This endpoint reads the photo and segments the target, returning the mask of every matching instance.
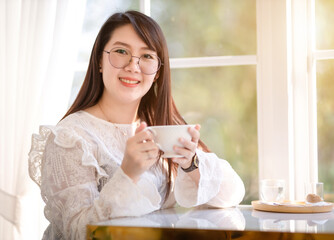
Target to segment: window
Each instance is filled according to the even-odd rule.
[[[332,188],[333,173],[331,167],[332,152],[329,147],[333,138],[331,133],[333,110],[329,108],[334,104],[327,91],[332,89],[333,84],[330,78],[332,74],[331,65],[334,58],[333,43],[333,32],[329,25],[332,15],[333,5],[332,1],[318,0],[269,1],[263,0],[257,0],[258,54],[258,67],[257,71],[258,97],[259,178],[276,177],[284,178],[288,184],[288,198],[301,200],[305,198],[304,186],[305,182],[316,181],[324,181],[325,193],[325,200],[333,201]]]
[[[245,183],[246,193],[243,203],[248,204],[253,200],[258,198],[258,163],[256,80],[256,1],[243,0],[231,1],[214,0],[205,4],[199,0],[194,1],[174,0],[169,1],[157,0],[152,0],[150,14],[160,25],[166,37],[171,59],[173,96],[182,115],[188,123],[200,123],[202,127],[201,138],[208,146],[210,150],[217,154],[220,158],[226,159],[238,173]],[[232,60],[223,62],[226,58]]]
[[[186,0],[171,0],[167,1],[161,0],[151,0],[151,15],[159,24],[162,28],[166,37],[169,48],[171,58],[199,57],[210,56],[256,55],[256,0],[236,0],[232,1],[220,0],[212,0],[204,5],[202,0],[194,0],[190,3]]]
[[[258,167],[257,148],[257,122],[256,99],[256,66],[226,66],[224,67],[212,67],[176,69],[172,69],[174,99],[184,117],[188,123],[200,123],[202,127],[201,132],[201,138],[207,145],[211,151],[215,152],[218,156],[227,160],[239,174],[243,180],[246,188],[246,195],[244,199],[244,203],[248,203],[257,198]]]
[[[328,201],[334,201],[334,188],[333,184],[334,180],[334,150],[333,146],[334,140],[334,100],[333,96],[334,88],[334,29],[330,26],[334,19],[333,13],[334,9],[334,2],[329,0],[317,0],[315,3],[315,11],[316,45],[316,65],[317,109],[318,150],[319,172],[319,181],[324,182],[325,199]]]

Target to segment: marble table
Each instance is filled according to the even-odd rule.
[[[325,213],[299,214],[266,212],[254,210],[250,205],[241,205],[234,208],[221,209],[202,207],[188,209],[179,207],[161,210],[139,217],[134,217],[118,218],[105,222],[95,223],[87,226],[87,239],[183,239],[277,239],[334,239],[334,211]]]

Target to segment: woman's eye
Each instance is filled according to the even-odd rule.
[[[153,55],[149,54],[145,54],[144,53],[143,58],[148,59],[152,59],[155,57]]]
[[[115,52],[120,54],[124,54],[125,55],[129,53],[125,50],[123,49],[122,49],[116,49]]]

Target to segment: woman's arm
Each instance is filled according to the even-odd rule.
[[[192,177],[187,173],[185,173],[179,166],[175,184],[175,195],[176,201],[182,206],[187,207],[198,206],[196,205],[207,204],[216,207],[229,207],[238,205],[243,199],[245,192],[244,185],[241,179],[226,160],[220,159],[213,153],[206,153],[200,150],[196,150],[199,160],[199,167],[198,169],[200,177],[198,182],[194,181]]]
[[[87,223],[105,221],[114,217],[127,216],[137,216],[151,212],[159,208],[159,204],[161,199],[155,187],[151,182],[141,179],[135,184],[119,167],[116,171],[110,178],[99,165],[93,154],[93,149],[82,137],[65,136],[70,134],[65,132],[59,133],[51,134],[45,149],[42,170],[42,196],[46,203],[45,212],[47,218],[55,229],[63,235],[64,239],[84,239],[86,230]],[[108,180],[99,193],[98,187],[104,178]]]

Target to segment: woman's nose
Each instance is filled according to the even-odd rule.
[[[132,56],[130,60],[128,65],[124,68],[127,70],[130,70],[134,72],[141,72],[140,65],[139,67],[139,62],[140,58],[135,56]]]

